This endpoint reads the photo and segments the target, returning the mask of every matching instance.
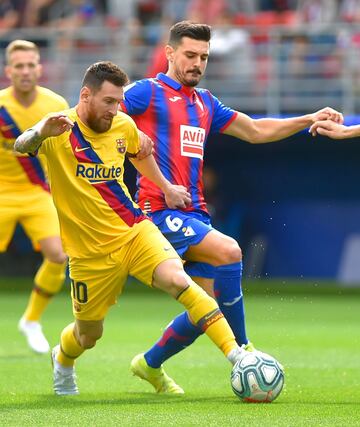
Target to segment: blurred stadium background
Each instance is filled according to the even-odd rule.
[[[62,94],[73,106],[77,100],[81,76],[88,65],[99,60],[112,60],[127,71],[132,80],[167,70],[161,50],[169,27],[175,21],[188,19],[211,24],[214,31],[207,74],[202,83],[226,104],[253,116],[286,116],[312,112],[327,105],[344,112],[347,124],[360,122],[360,0],[124,0],[0,0],[0,45],[2,49],[13,39],[22,38],[34,41],[41,47],[44,70],[42,84]],[[245,254],[245,275],[251,278],[296,278],[333,280],[347,286],[357,286],[360,282],[360,169],[357,162],[360,157],[360,141],[332,141],[319,137],[315,139],[304,132],[283,142],[257,147],[221,135],[208,140],[205,179],[209,204],[214,216],[214,225],[238,240]],[[40,260],[19,228],[7,254],[0,257],[1,276],[33,274]],[[0,88],[9,85],[3,74],[4,57],[0,72]],[[134,188],[134,173],[130,171],[127,176],[129,187]]]

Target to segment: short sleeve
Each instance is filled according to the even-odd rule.
[[[212,124],[210,129],[210,133],[220,133],[224,131],[236,117],[237,112],[231,108],[226,106],[215,96],[211,95],[214,109]]]
[[[50,137],[44,140],[36,152],[37,153],[33,153],[33,155],[45,155],[45,156],[49,154],[49,149],[50,151],[54,144],[54,138]]]
[[[135,82],[125,87],[124,94],[124,99],[121,104],[122,111],[130,115],[136,115],[144,113],[147,109],[150,103],[152,94],[152,85],[151,80],[147,79],[143,79]]]
[[[127,152],[129,156],[130,157],[134,156],[139,152],[140,148],[140,139],[138,130],[135,123],[134,123],[132,119],[129,118],[128,126],[127,131]]]

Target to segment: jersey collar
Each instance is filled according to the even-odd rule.
[[[181,85],[180,83],[174,80],[165,74],[164,73],[160,73],[158,74],[157,74],[156,78],[172,88],[177,91],[179,91],[183,93],[190,98],[195,92],[194,88]]]
[[[156,78],[172,88],[178,91],[182,88],[182,85],[178,82],[169,77],[165,74],[164,73],[160,73],[158,74],[157,74]]]

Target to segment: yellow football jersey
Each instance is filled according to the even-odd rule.
[[[135,124],[131,118],[125,114],[120,112],[114,117],[112,125],[109,131],[102,133],[96,133],[82,123],[77,114],[75,108],[63,112],[75,123],[73,128],[59,136],[44,140],[39,150],[39,155],[44,154],[47,160],[49,181],[54,202],[58,213],[64,250],[70,257],[77,258],[94,257],[110,253],[114,251],[132,239],[137,233],[137,224],[147,218],[138,206],[132,199],[123,181],[125,153],[136,154],[140,148],[139,134]]]
[[[11,191],[21,190],[25,190],[34,185],[39,185],[47,190],[47,185],[42,166],[37,158],[33,158],[26,155],[14,154],[13,148],[16,137],[39,121],[49,112],[60,111],[68,108],[68,105],[64,98],[48,89],[38,86],[35,100],[29,107],[25,107],[18,102],[13,94],[13,88],[9,87],[0,91],[0,155],[1,159],[0,166],[0,185],[3,187],[8,186]]]

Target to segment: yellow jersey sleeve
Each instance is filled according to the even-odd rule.
[[[134,121],[127,115],[121,112],[119,114],[121,118],[125,122],[121,122],[126,126],[127,135],[127,147],[126,151],[129,156],[130,157],[134,157],[139,152],[140,148],[140,138],[138,129]]]

